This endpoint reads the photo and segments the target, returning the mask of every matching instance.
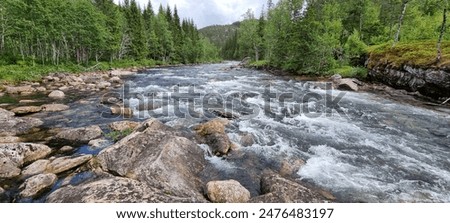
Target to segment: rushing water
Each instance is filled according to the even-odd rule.
[[[228,70],[231,64],[200,66],[150,70],[130,78],[129,103],[135,110],[137,118],[156,117],[170,125],[190,127],[210,117],[207,109],[202,109],[208,101],[213,100],[212,105],[223,100],[224,107],[233,105],[232,113],[242,117],[232,121],[232,127],[228,130],[230,138],[239,144],[239,135],[244,132],[252,133],[257,141],[253,146],[241,148],[244,156],[226,159],[210,158],[211,163],[223,176],[239,178],[243,184],[251,185],[252,171],[249,165],[257,169],[279,165],[280,160],[301,158],[307,162],[298,172],[298,178],[321,187],[332,191],[340,201],[349,202],[450,202],[450,115],[389,100],[373,94],[347,92],[332,113],[330,108],[325,107],[328,93],[334,95],[328,99],[335,99],[343,92],[335,91],[326,91],[324,84],[311,84],[284,79],[257,71],[247,70]],[[142,109],[142,105],[153,105],[145,107],[157,108],[149,114],[148,109]],[[266,112],[270,94],[272,98],[270,105],[271,112]],[[290,93],[283,105],[283,93]],[[255,164],[249,164],[249,159],[259,160]],[[188,114],[188,118],[184,118],[179,114]],[[257,193],[259,188],[255,188],[251,193]],[[207,101],[201,98],[207,96]]]
[[[126,103],[135,110],[135,121],[155,117],[168,125],[188,129],[225,111],[236,116],[226,130],[232,141],[239,145],[241,134],[252,133],[256,143],[247,147],[241,145],[239,150],[228,157],[207,157],[210,163],[203,177],[212,180],[232,178],[238,180],[256,196],[260,193],[258,177],[265,168],[278,169],[283,160],[305,159],[306,163],[296,174],[301,181],[332,191],[340,202],[450,202],[450,113],[430,110],[390,100],[376,94],[329,91],[326,84],[302,82],[274,76],[258,71],[243,69],[229,69],[234,63],[158,69],[152,69],[129,77],[124,91],[108,93],[105,97],[121,95]],[[106,115],[109,107],[99,105],[99,96],[94,94],[83,100],[74,99],[70,104],[71,110],[49,115],[40,113],[33,116],[43,119],[46,127],[77,127],[95,124],[105,124],[122,119]],[[100,150],[92,150],[84,145],[75,154],[97,154]],[[207,150],[207,145],[199,145]],[[85,179],[89,174],[80,178]]]

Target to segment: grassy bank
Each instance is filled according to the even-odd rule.
[[[0,66],[0,83],[3,84],[9,83],[11,84],[18,83],[24,81],[39,81],[43,77],[51,73],[78,73],[98,71],[106,71],[112,69],[142,68],[149,68],[157,66],[172,65],[174,64],[168,64],[161,61],[147,60],[141,60],[137,61],[131,60],[121,60],[119,61],[115,61],[111,63],[105,62],[93,63],[86,65],[67,64],[55,66],[53,65],[38,65],[22,64],[4,65]],[[221,62],[219,61],[210,61],[213,62]]]
[[[380,63],[391,66],[394,68],[400,68],[406,65],[419,68],[446,68],[450,66],[450,41],[446,41],[442,43],[442,58],[440,62],[436,62],[437,54],[437,45],[436,41],[419,41],[421,42],[402,43],[398,43],[393,48],[392,43],[387,43],[382,45],[372,46],[368,48],[369,56],[369,60],[368,69],[372,68]]]

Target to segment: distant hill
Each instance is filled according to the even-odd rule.
[[[226,41],[233,36],[239,27],[240,23],[241,22],[236,22],[230,25],[215,25],[206,27],[199,30],[201,34],[202,34],[209,39],[214,44],[218,47],[221,48],[225,45]]]

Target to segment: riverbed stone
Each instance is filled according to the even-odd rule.
[[[48,96],[49,98],[56,99],[61,99],[65,98],[65,93],[59,90],[54,90],[56,91],[52,91]]]
[[[37,160],[23,169],[21,175],[22,178],[26,178],[40,174],[44,173],[47,169],[50,163],[50,161],[48,160]]]
[[[36,91],[37,90],[30,85],[25,85],[27,86],[10,87],[6,87],[6,92],[9,94],[28,94]]]
[[[13,112],[17,115],[23,115],[41,112],[42,108],[38,106],[24,106],[22,107],[18,107],[13,109],[12,112]]]
[[[26,180],[20,187],[22,190],[19,195],[23,198],[30,198],[34,197],[46,189],[47,189],[54,185],[54,184],[57,180],[57,176],[54,174],[41,174],[32,177]]]
[[[68,110],[70,107],[66,105],[60,104],[46,104],[41,106],[42,111],[51,112],[58,112]]]
[[[65,143],[71,145],[76,145],[74,146],[86,144],[90,141],[94,139],[96,139],[102,136],[103,132],[100,127],[95,125],[96,126],[85,127],[73,129],[70,129],[59,132],[55,137],[53,141],[60,143]]]
[[[112,77],[109,81],[113,83],[121,83],[122,81],[119,77],[115,76],[116,77]]]
[[[101,82],[97,84],[97,88],[101,89],[102,90],[107,88],[111,86],[111,83],[104,81]]]
[[[14,114],[16,113],[0,108],[0,121],[3,120],[10,118],[16,115]]]
[[[86,163],[90,160],[92,159],[92,155],[83,155],[85,156],[75,157],[61,157],[54,160],[48,165],[47,172],[53,173],[56,174],[62,173],[80,166]]]
[[[22,140],[18,137],[12,136],[6,136],[4,137],[0,137],[0,144],[11,143],[17,143],[21,141]]]
[[[255,138],[253,134],[249,133],[245,133],[241,136],[240,143],[243,147],[249,147],[254,145],[255,143]]]
[[[300,159],[295,159],[293,160],[284,160],[281,162],[280,171],[281,176],[290,176],[294,175],[299,171],[301,167],[305,165],[305,161],[304,161]]]
[[[327,198],[320,191],[320,190],[307,187],[295,181],[285,178],[278,174],[271,171],[268,171],[263,173],[261,180],[261,190],[263,195],[251,199],[249,203],[326,203],[332,201],[328,198],[333,198],[331,194],[326,194],[331,197]]]
[[[204,168],[206,164],[203,150],[195,143],[183,137],[179,137],[170,132],[166,132],[159,129],[148,128],[141,132],[137,131],[126,137],[114,145],[105,149],[98,155],[98,159],[101,165],[103,170],[114,173],[119,176],[137,180],[146,184],[150,187],[159,189],[178,197],[188,197],[196,201],[205,201],[202,192],[202,183],[199,174]],[[152,123],[157,123],[157,120]]]
[[[76,149],[74,147],[68,146],[64,146],[62,147],[58,150],[62,153],[67,153],[72,152]]]
[[[119,107],[120,106],[115,106],[110,108],[112,114],[115,115],[122,115],[126,117],[132,117],[134,112],[133,111],[131,108]]]
[[[35,128],[42,125],[44,123],[40,120],[35,118],[24,118],[14,117],[14,113],[0,108],[0,123],[2,123],[0,126],[0,136],[13,136],[26,134],[31,132]]]
[[[27,143],[14,143],[10,144],[0,144],[0,178],[12,178],[20,175],[20,168],[25,164],[43,158],[47,156],[51,153],[51,149],[47,146],[43,145]]]
[[[351,79],[342,79],[338,82],[338,86],[337,84],[339,90],[349,91],[353,91],[355,92],[359,91],[359,88],[357,83],[356,83]]]
[[[199,125],[195,127],[199,140],[203,144],[207,144],[211,148],[213,153],[217,155],[226,155],[232,147],[232,144],[228,136],[225,131],[225,127],[228,123],[228,120],[224,119],[215,119],[203,124]]]
[[[90,147],[95,148],[102,148],[106,147],[109,143],[109,141],[105,139],[94,139],[96,140],[91,140],[88,144]]]
[[[250,192],[237,181],[233,180],[229,180],[225,181],[214,181],[210,182],[206,185],[208,198],[215,203],[244,203],[249,201],[251,197]]]
[[[141,124],[137,122],[127,121],[118,121],[120,122],[115,122],[110,124],[109,126],[111,130],[116,131],[120,131],[120,132],[128,130],[134,130]]]

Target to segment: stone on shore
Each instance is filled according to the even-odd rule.
[[[53,91],[48,95],[49,98],[56,99],[61,99],[65,98],[65,93],[61,91],[57,90]]]
[[[45,190],[51,188],[57,180],[57,176],[54,174],[41,174],[32,177],[26,180],[20,187],[22,190],[19,195],[23,198],[30,198],[34,197],[38,195]]]
[[[24,106],[22,107],[18,107],[13,109],[12,112],[13,112],[17,115],[23,115],[41,112],[42,108],[38,106]]]
[[[85,156],[75,157],[76,158],[70,157],[64,157],[58,158],[54,160],[48,165],[47,172],[57,174],[65,172],[73,169],[82,165],[86,163],[90,160],[92,159],[92,155],[83,155]]]
[[[64,143],[72,145],[81,145],[89,143],[89,141],[96,139],[102,136],[103,132],[99,126],[89,126],[91,127],[86,127],[73,129],[69,129],[58,133],[53,140],[59,143]]]
[[[227,181],[213,181],[208,183],[206,187],[207,187],[207,193],[208,197],[212,202],[217,203],[245,203],[249,201],[251,197],[250,192],[238,182],[234,180],[229,180]]]
[[[49,112],[58,112],[68,110],[70,107],[66,105],[60,104],[46,104],[41,106],[42,110],[42,111]]]
[[[50,162],[49,160],[38,160],[33,163],[29,165],[22,170],[21,176],[22,178],[26,178],[40,174],[44,173],[47,169]]]

